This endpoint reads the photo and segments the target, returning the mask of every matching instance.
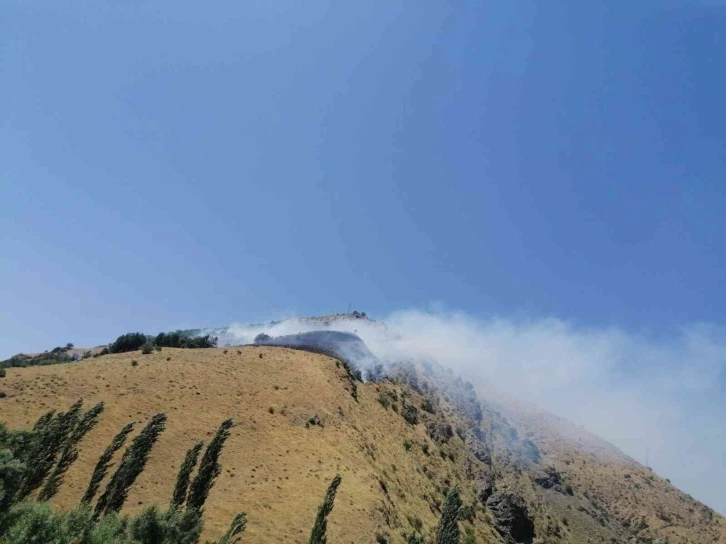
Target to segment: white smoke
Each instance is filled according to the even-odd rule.
[[[358,334],[377,357],[384,361],[407,359],[429,360],[451,368],[473,382],[488,383],[519,399],[533,404],[576,423],[617,446],[630,456],[644,463],[649,450],[649,464],[660,474],[671,479],[675,485],[722,512],[726,512],[726,499],[722,491],[726,486],[726,426],[724,422],[724,373],[726,369],[726,329],[701,324],[687,327],[665,339],[654,339],[613,328],[585,328],[557,319],[480,319],[459,313],[401,311],[384,318],[385,326],[360,319],[334,321],[329,328]],[[327,328],[321,324],[292,319],[270,326],[231,326],[219,342],[250,343],[260,331],[275,336]]]

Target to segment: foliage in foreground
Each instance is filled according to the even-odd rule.
[[[133,428],[132,424],[125,425],[100,457],[80,505],[68,512],[56,512],[46,500],[55,494],[66,471],[77,458],[77,445],[94,426],[103,410],[102,403],[81,415],[82,401],[77,401],[68,412],[49,412],[40,418],[31,431],[10,431],[0,422],[0,544],[198,544],[203,528],[202,507],[217,476],[221,471],[218,459],[233,423],[230,419],[223,422],[207,450],[198,474],[191,487],[196,489],[195,505],[183,505],[176,497],[184,495],[202,443],[194,446],[194,463],[188,462],[183,493],[177,488],[171,505],[165,511],[154,505],[145,508],[138,516],[125,516],[119,514],[130,488],[144,469],[148,455],[165,426],[166,417],[163,413],[154,416],[126,450],[116,470],[94,508],[92,502],[116,452],[122,447]],[[239,513],[234,519],[229,530],[216,544],[234,544],[246,527],[246,513]],[[30,493],[40,488],[39,500],[29,500]]]
[[[441,518],[436,530],[435,544],[459,544],[460,540],[460,534],[458,524],[459,515],[462,507],[462,503],[458,487],[456,487],[447,494]]]
[[[311,544],[327,544],[327,517],[333,509],[336,493],[341,481],[340,475],[336,475],[332,481],[328,488],[323,502],[319,507],[314,526],[312,530],[309,542]]]

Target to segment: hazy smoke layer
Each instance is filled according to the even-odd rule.
[[[557,319],[514,320],[508,319],[481,320],[459,313],[428,313],[417,311],[401,311],[384,318],[385,326],[362,320],[337,321],[328,328],[358,333],[377,357],[384,361],[407,359],[429,360],[452,368],[474,382],[490,383],[521,400],[530,402],[578,424],[616,445],[629,455],[644,463],[648,450],[650,465],[661,475],[722,513],[726,512],[726,463],[726,434],[724,389],[726,365],[726,330],[708,325],[691,325],[664,340],[655,340],[616,329],[583,328]],[[325,328],[321,325],[292,319],[276,325],[255,327],[232,326],[220,338],[220,342],[251,342],[256,334],[263,332],[275,336]]]

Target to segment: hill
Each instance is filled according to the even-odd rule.
[[[459,485],[464,506],[460,523],[465,542],[611,542],[726,543],[726,525],[722,518],[606,444],[566,431],[566,425],[544,415],[508,405],[444,370],[416,363],[396,364],[382,381],[357,382],[346,365],[328,355],[261,345],[196,350],[168,348],[145,355],[135,352],[108,355],[60,365],[8,369],[0,385],[7,398],[0,399],[1,419],[13,428],[28,428],[49,409],[64,409],[81,397],[91,404],[103,400],[107,406],[98,424],[81,443],[79,458],[69,471],[53,503],[62,509],[72,507],[81,497],[97,459],[116,432],[129,421],[144,422],[159,411],[167,412],[168,426],[151,453],[148,465],[131,490],[124,511],[137,512],[150,503],[167,505],[184,452],[200,437],[208,441],[219,422],[230,417],[236,422],[221,458],[223,469],[205,507],[205,537],[218,539],[238,510],[249,513],[244,542],[306,542],[324,492],[335,474],[343,476],[334,510],[329,519],[329,542],[405,542],[413,532],[431,540],[448,490]]]

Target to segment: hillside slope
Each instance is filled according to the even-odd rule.
[[[538,542],[627,542],[637,534],[641,542],[726,543],[726,527],[722,519],[656,477],[648,482],[646,470],[633,462],[598,457],[537,420],[504,411],[479,394],[479,403],[471,385],[447,372],[413,364],[402,365],[380,383],[352,381],[344,365],[327,356],[280,347],[248,346],[189,350],[167,348],[145,356],[137,352],[105,356],[62,365],[9,369],[0,387],[8,396],[0,401],[0,418],[14,428],[28,428],[49,409],[64,409],[81,397],[89,404],[104,400],[107,406],[99,424],[81,444],[79,459],[71,468],[54,502],[63,509],[78,503],[97,458],[116,432],[129,421],[143,423],[156,412],[167,412],[168,425],[125,504],[128,512],[137,512],[150,503],[167,504],[185,451],[198,439],[208,440],[220,422],[230,416],[237,423],[222,455],[223,472],[212,491],[205,512],[205,537],[222,535],[236,511],[248,512],[247,542],[306,542],[325,489],[335,474],[341,474],[342,482],[329,524],[329,542],[406,542],[406,535],[417,529],[430,540],[447,490],[459,484],[465,508],[460,525],[469,542],[533,541]]]

